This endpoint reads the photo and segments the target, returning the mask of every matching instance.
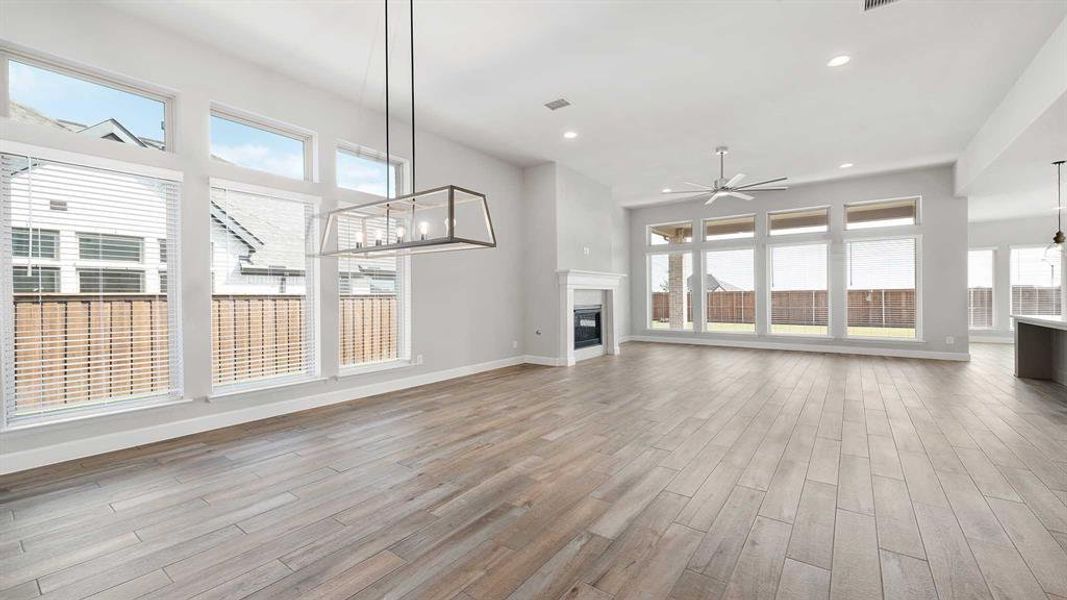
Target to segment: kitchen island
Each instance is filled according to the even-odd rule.
[[[1067,386],[1067,321],[1060,317],[1050,316],[1012,315],[1015,325],[1015,373],[1017,377],[1052,380]]]

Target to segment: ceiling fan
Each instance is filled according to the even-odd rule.
[[[693,199],[708,197],[706,204],[710,205],[718,198],[726,196],[734,197],[749,201],[755,199],[749,192],[778,191],[789,189],[784,186],[760,187],[769,184],[785,181],[788,177],[782,177],[744,185],[738,185],[745,177],[744,173],[739,173],[728,179],[724,176],[724,158],[728,151],[728,146],[719,146],[714,150],[719,157],[720,165],[720,177],[715,182],[714,186],[708,186],[700,183],[684,182],[688,185],[700,188],[696,190],[670,191],[664,191],[663,194],[691,194]]]

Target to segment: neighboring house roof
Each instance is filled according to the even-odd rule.
[[[163,149],[164,145],[162,141],[149,138],[136,136],[115,119],[107,119],[91,126],[79,123],[49,117],[31,107],[15,102],[10,102],[9,109],[11,118],[15,120],[37,124],[92,137],[104,138],[127,143],[133,143],[142,147],[151,147],[157,149]]]
[[[717,278],[712,274],[706,274],[704,282],[705,284],[705,290],[709,292],[716,291],[743,291],[742,288]],[[690,275],[687,282],[689,289],[695,289],[694,284],[696,275]]]

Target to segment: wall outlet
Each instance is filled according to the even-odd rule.
[[[419,354],[415,356],[415,361],[414,361],[416,365],[420,365],[423,364],[423,354]]]
[[[947,336],[945,339],[945,343],[949,345],[953,345],[954,343],[954,337],[952,336]]]
[[[588,246],[584,246],[586,247],[583,247],[583,252],[585,255],[589,255],[590,253],[590,249]]]
[[[518,342],[517,340],[513,340],[512,343],[512,347],[513,349],[517,349],[518,347]]]

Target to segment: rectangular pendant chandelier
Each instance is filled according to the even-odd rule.
[[[496,239],[485,195],[453,185],[448,185],[393,198],[386,198],[369,203],[337,209],[326,214],[326,222],[320,247],[320,256],[360,256],[405,255],[479,248],[496,247]],[[330,247],[334,240],[337,246]]]

